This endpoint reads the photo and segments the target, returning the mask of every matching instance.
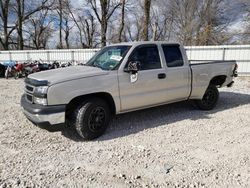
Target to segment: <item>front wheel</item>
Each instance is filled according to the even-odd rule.
[[[84,139],[87,140],[91,140],[96,138],[102,135],[106,130],[109,124],[110,118],[110,110],[108,105],[104,100],[97,98],[91,98],[93,99],[88,99],[86,100],[80,105],[78,107],[75,111],[73,119],[73,123],[77,133]]]
[[[195,100],[195,102],[199,109],[204,110],[211,110],[216,106],[219,96],[219,92],[216,86],[212,85],[210,85],[207,89],[202,99],[200,100]]]

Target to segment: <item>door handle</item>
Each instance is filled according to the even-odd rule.
[[[159,74],[158,75],[158,79],[165,79],[166,78],[166,74],[165,73],[161,73]]]

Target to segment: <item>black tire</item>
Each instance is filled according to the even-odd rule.
[[[91,140],[99,137],[104,134],[109,124],[111,113],[110,115],[110,110],[108,105],[104,100],[97,98],[92,98],[86,100],[80,105],[78,107],[75,111],[73,116],[73,120],[72,122],[76,131],[79,135],[81,137],[86,140]]]
[[[219,92],[216,86],[212,85],[209,85],[202,99],[200,100],[195,100],[195,103],[198,108],[202,110],[211,110],[216,106],[219,96]]]
[[[4,77],[5,75],[5,71],[4,67],[0,66],[0,77]]]

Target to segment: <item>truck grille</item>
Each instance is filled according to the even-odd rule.
[[[31,103],[33,103],[33,96],[34,88],[36,87],[29,85],[26,84],[25,87],[25,92],[26,100]]]
[[[28,85],[25,86],[25,87],[27,91],[33,93],[34,87],[32,87]]]
[[[27,102],[32,103],[34,103],[34,99],[35,91],[36,87],[44,86],[48,86],[48,81],[46,80],[37,80],[29,78],[26,78],[25,81],[25,86],[24,91],[25,89],[25,95],[24,93]],[[40,96],[43,97],[41,98],[46,97],[46,94]]]
[[[26,97],[27,101],[31,102],[32,103],[33,102],[33,98],[32,95],[26,94]]]

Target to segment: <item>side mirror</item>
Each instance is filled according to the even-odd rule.
[[[128,63],[128,67],[123,71],[128,72],[132,74],[136,74],[140,69],[140,67],[141,63],[138,61],[132,61]]]
[[[139,61],[132,61],[128,63],[128,67],[123,71],[130,73],[130,81],[131,83],[135,83],[138,79],[138,72],[140,69],[141,64],[140,63]]]

